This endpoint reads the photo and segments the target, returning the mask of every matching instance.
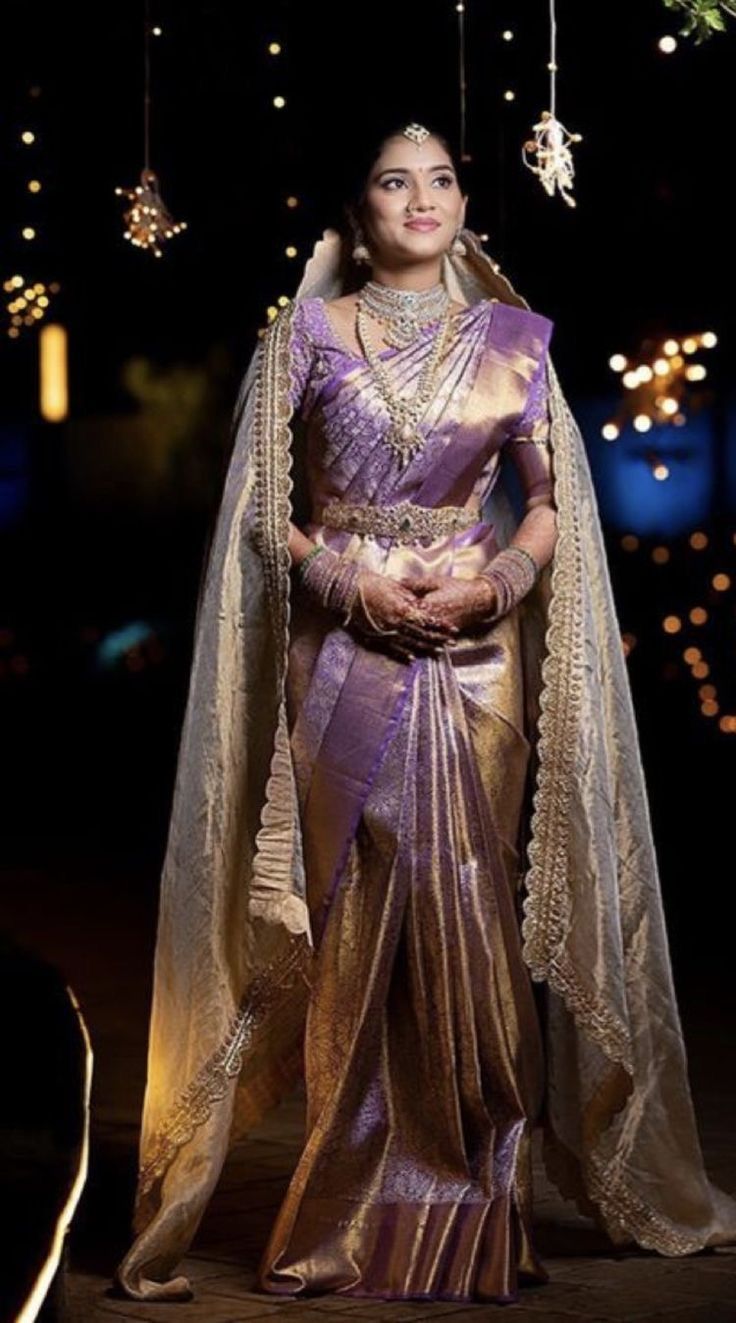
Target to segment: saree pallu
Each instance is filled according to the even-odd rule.
[[[547,1280],[531,1242],[530,1137],[545,1094],[543,1048],[530,978],[523,961],[516,901],[520,816],[529,759],[517,615],[408,665],[361,644],[297,590],[294,595],[286,694],[303,841],[310,923],[317,950],[305,1032],[306,1144],[260,1263],[259,1282],[268,1292],[325,1292],[386,1298],[515,1300],[519,1276]],[[468,497],[495,441],[493,430],[467,427],[468,400],[488,360],[493,308],[485,305],[462,359],[463,408],[454,389],[451,436],[432,465],[425,459],[399,478],[381,450],[356,472],[349,445],[334,455],[328,475],[313,472],[310,488],[316,498],[326,476],[334,493],[346,468],[352,473],[351,498],[363,496],[366,474],[385,464],[380,489],[392,499],[429,491]],[[468,529],[422,547],[340,533],[311,520],[305,530],[317,544],[338,545],[343,554],[388,577],[431,574],[472,577],[498,552],[493,528],[480,519]],[[334,380],[330,439],[334,453],[340,415],[359,381],[363,413],[376,406],[361,370],[343,365]],[[324,435],[311,455],[324,454]]]

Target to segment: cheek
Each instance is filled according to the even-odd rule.
[[[371,201],[371,212],[375,224],[379,225],[385,221],[390,221],[402,214],[405,208],[407,193],[403,190],[389,190],[376,195]]]

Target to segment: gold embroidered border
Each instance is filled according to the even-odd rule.
[[[291,468],[290,396],[286,386],[290,379],[290,338],[293,307],[289,305],[269,327],[261,344],[254,388],[255,538],[261,557],[274,630],[280,703],[272,760],[261,821],[267,832],[272,820],[279,824],[292,807],[287,781],[290,752],[284,733],[286,723],[284,685],[288,657],[290,565],[288,542],[290,516]],[[247,988],[220,1047],[205,1061],[166,1116],[153,1143],[151,1155],[139,1171],[135,1207],[139,1206],[158,1178],[163,1175],[178,1151],[209,1118],[216,1103],[226,1096],[229,1080],[240,1072],[244,1055],[265,1015],[275,1006],[277,997],[302,976],[308,984],[313,951],[305,900],[296,893],[274,890],[273,897],[257,899],[251,912],[264,915],[270,906],[270,917],[281,921],[289,936],[289,951],[258,972]],[[267,856],[269,839],[260,841]],[[253,875],[259,870],[257,848]]]
[[[292,367],[291,339],[295,304],[286,305],[264,334],[255,388],[254,413],[255,512],[253,536],[261,558],[275,652],[278,707],[272,754],[255,845],[249,901],[249,915],[275,919],[293,932],[305,932],[311,942],[311,928],[305,894],[298,890],[297,877],[304,887],[303,870],[297,862],[301,848],[301,831],[289,734],[285,684],[288,661],[291,609],[291,556],[288,546],[291,519],[292,465],[291,403]]]
[[[687,1234],[677,1229],[673,1223],[659,1214],[631,1191],[623,1177],[616,1173],[614,1163],[606,1164],[591,1151],[585,1163],[587,1185],[592,1198],[598,1206],[607,1222],[619,1227],[621,1231],[632,1236],[641,1247],[669,1256],[680,1256],[696,1252],[704,1247],[702,1235]]]
[[[280,999],[301,977],[308,983],[307,973],[311,962],[311,948],[306,942],[304,934],[290,935],[288,952],[279,956],[261,970],[249,984],[221,1045],[203,1064],[195,1076],[181,1093],[158,1131],[152,1154],[139,1170],[136,1197],[136,1207],[142,1202],[155,1183],[165,1172],[181,1147],[191,1139],[197,1128],[208,1120],[216,1103],[226,1096],[230,1080],[240,1073],[245,1052],[266,1015],[272,1011]]]
[[[642,1247],[667,1256],[680,1256],[696,1252],[704,1247],[702,1236],[682,1232],[668,1219],[660,1215],[631,1191],[616,1168],[615,1160],[608,1165],[591,1151],[579,1159],[563,1144],[549,1125],[545,1123],[543,1141],[543,1159],[547,1176],[563,1197],[573,1203],[581,1214],[596,1221],[617,1244],[632,1239]]]
[[[523,921],[524,957],[534,981],[545,981],[562,999],[578,1025],[614,1061],[618,1061],[633,1079],[633,1055],[629,1029],[598,995],[588,991],[583,985],[564,947],[571,917],[567,812],[575,766],[575,730],[580,718],[584,656],[584,622],[582,610],[585,571],[578,527],[565,513],[576,508],[574,498],[578,488],[576,441],[551,358],[547,364],[552,414],[551,440],[559,534],[552,566],[549,609],[539,706],[537,749],[538,767],[530,824],[529,859]],[[703,1249],[703,1238],[680,1230],[636,1194],[616,1161],[606,1162],[592,1145],[580,1158],[577,1169],[585,1190],[574,1193],[558,1168],[545,1157],[548,1175],[566,1197],[571,1197],[588,1216],[591,1201],[612,1233],[630,1237],[643,1247],[673,1257]]]
[[[548,355],[548,380],[552,421],[551,432],[554,499],[558,512],[558,534],[551,570],[550,597],[537,726],[537,775],[530,820],[529,861],[522,927],[525,960],[535,981],[547,981],[561,996],[581,1026],[612,1060],[620,1062],[630,1073],[633,1068],[629,1030],[601,998],[583,986],[563,947],[570,923],[568,810],[575,768],[576,732],[580,720],[584,659],[583,614],[584,568],[579,529],[568,513],[576,507],[577,469],[575,441],[553,365]]]
[[[262,558],[267,593],[271,603],[274,635],[278,645],[279,682],[282,688],[287,666],[290,613],[290,572],[291,560],[288,544],[291,509],[290,495],[293,488],[290,421],[291,399],[286,385],[291,379],[290,339],[294,305],[287,305],[267,329],[261,344],[261,356],[255,384],[255,426],[256,502],[255,539]]]

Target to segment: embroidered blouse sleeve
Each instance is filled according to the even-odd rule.
[[[554,508],[552,457],[550,440],[551,420],[547,371],[548,351],[544,352],[532,381],[524,410],[513,432],[504,443],[503,450],[505,455],[514,465],[518,473],[525,501],[525,510],[529,511],[539,505],[546,505]]]

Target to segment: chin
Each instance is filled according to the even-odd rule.
[[[406,231],[403,243],[401,245],[401,252],[426,259],[428,257],[440,257],[445,250],[447,244],[442,232],[438,230],[431,233],[425,233]]]

